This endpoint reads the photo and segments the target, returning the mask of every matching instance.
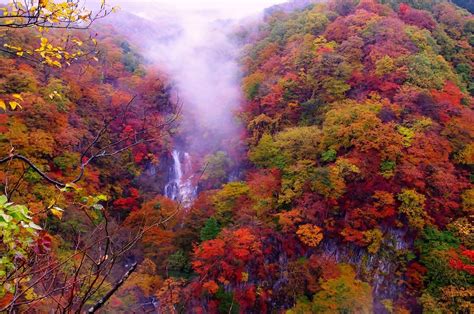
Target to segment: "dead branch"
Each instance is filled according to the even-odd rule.
[[[124,283],[132,273],[136,270],[137,266],[137,262],[134,262],[129,269],[115,285],[112,289],[93,306],[89,308],[88,313],[94,313],[104,305],[108,300]]]

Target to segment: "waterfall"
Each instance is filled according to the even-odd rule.
[[[179,202],[185,207],[189,207],[196,196],[197,188],[193,182],[193,178],[191,162],[191,156],[186,152],[182,152],[176,149],[174,149],[172,153],[172,158],[173,162],[170,170],[170,174],[168,182],[165,186],[164,193],[166,197]]]

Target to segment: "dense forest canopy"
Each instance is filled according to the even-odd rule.
[[[161,23],[118,12],[105,1],[96,8],[88,8],[79,1],[13,1],[1,8],[0,31],[0,312],[32,312],[283,313],[469,313],[474,311],[474,155],[473,68],[474,20],[471,1],[417,0],[367,0],[293,1],[266,9],[261,19],[212,24],[214,28],[232,27],[228,47],[200,46],[202,50],[215,49],[227,57],[227,49],[238,49],[237,67],[228,66],[240,92],[237,108],[232,106],[224,133],[198,116],[212,113],[191,111],[177,74],[202,79],[191,61],[173,73],[148,51],[150,46],[138,37],[139,32],[159,37]],[[181,31],[167,29],[167,44]],[[221,76],[217,64],[209,73]],[[192,107],[221,112],[212,106]],[[177,195],[188,190],[186,201]],[[226,94],[216,90],[215,95],[226,99]],[[215,57],[214,62],[234,60]],[[192,154],[177,151],[186,147]]]

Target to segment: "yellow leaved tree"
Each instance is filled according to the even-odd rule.
[[[317,247],[322,240],[323,239],[323,235],[322,230],[320,227],[310,224],[300,225],[296,233],[299,239],[305,244],[311,247]]]
[[[17,56],[34,58],[51,66],[60,67],[64,64],[68,64],[75,59],[88,53],[82,50],[84,41],[74,37],[70,30],[86,30],[96,21],[112,13],[117,8],[110,6],[103,0],[95,7],[86,7],[86,0],[62,0],[58,1],[50,0],[12,0],[0,8],[0,33],[2,44],[1,51],[17,55]],[[16,42],[8,33],[14,30],[18,31],[20,29],[33,29],[38,32],[38,41],[35,47],[31,48],[21,44],[21,40]],[[64,30],[54,43],[47,35],[50,29],[57,29]],[[96,41],[92,37],[88,39],[95,45]],[[54,37],[58,37],[57,31]]]
[[[105,17],[117,9],[110,6],[103,0],[94,7],[86,7],[86,0],[10,0],[4,6],[0,5],[0,52],[20,57],[35,63],[39,63],[58,68],[69,65],[76,60],[86,57],[98,61],[96,54],[97,40],[91,35],[78,37],[78,33],[74,30],[87,30],[95,21]],[[0,101],[0,109],[6,110],[20,108],[23,100],[19,94],[4,95]],[[32,31],[38,41],[32,42],[23,38],[23,32]],[[53,36],[49,36],[50,29],[56,29]]]

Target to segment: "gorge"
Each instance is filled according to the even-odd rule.
[[[327,0],[260,1],[116,0],[122,9],[115,9],[106,1],[11,1],[0,12],[0,312],[15,313],[83,312],[132,313],[467,313],[473,312],[474,250],[472,215],[474,206],[474,93],[473,71],[474,18],[466,1],[424,0]]]

